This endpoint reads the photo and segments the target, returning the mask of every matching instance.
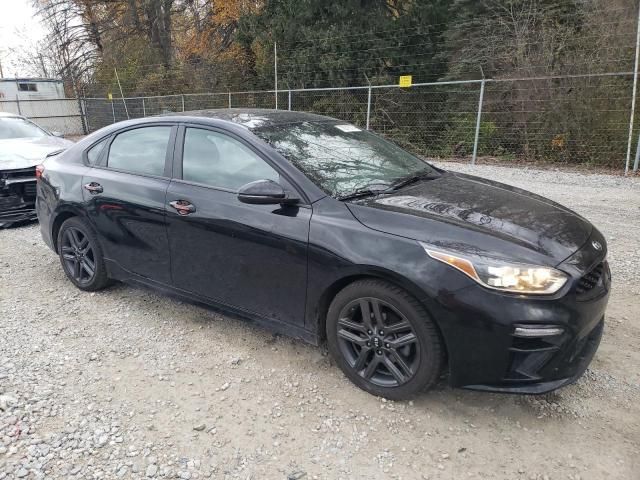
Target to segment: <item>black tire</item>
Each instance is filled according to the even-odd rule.
[[[112,284],[108,276],[101,247],[93,228],[84,220],[78,217],[73,217],[66,220],[59,229],[57,241],[59,256],[63,269],[69,280],[78,288],[85,291],[97,291]]]
[[[394,400],[407,399],[431,387],[437,381],[443,362],[443,347],[437,328],[423,307],[415,298],[399,287],[379,280],[360,280],[349,285],[336,295],[329,308],[326,323],[328,347],[331,354],[348,378],[360,388],[372,394]],[[364,321],[367,311],[370,323]]]

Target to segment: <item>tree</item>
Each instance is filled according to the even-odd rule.
[[[260,11],[240,19],[237,41],[250,53],[254,61],[253,72],[256,77],[264,80],[263,87],[269,86],[273,73],[273,45],[276,41],[279,46],[278,62],[283,82],[292,87],[331,86],[362,84],[370,81],[379,83],[390,81],[402,73],[411,73],[424,80],[438,78],[444,71],[444,65],[433,62],[447,26],[450,0],[423,2],[408,0],[268,0]]]
[[[482,72],[489,79],[514,80],[488,84],[485,97],[483,118],[494,125],[499,141],[495,154],[507,152],[528,158],[553,158],[563,161],[589,161],[601,152],[593,151],[593,135],[598,131],[616,132],[615,136],[623,134],[619,126],[626,122],[620,115],[625,106],[612,107],[617,98],[624,98],[622,79],[572,78],[566,75],[618,71],[630,68],[627,62],[620,63],[620,59],[631,58],[630,43],[623,40],[631,23],[622,21],[630,11],[628,2],[611,2],[607,0],[456,0],[454,8],[457,15],[446,35],[447,40],[443,55],[449,62],[448,78],[479,78]],[[613,139],[605,134],[607,143]],[[628,45],[626,54],[623,45]]]
[[[446,49],[442,52],[449,60],[449,76],[456,79],[467,77],[478,78],[481,68],[486,77],[499,78],[513,76],[533,76],[548,75],[560,71],[566,72],[569,56],[569,46],[582,25],[580,10],[575,0],[455,0],[453,11],[458,12],[447,33]]]

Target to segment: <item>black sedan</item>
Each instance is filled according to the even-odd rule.
[[[97,131],[38,168],[37,211],[44,240],[59,256],[66,275],[80,289],[90,291],[106,287],[113,280],[136,283],[170,292],[316,344],[325,340],[338,365],[356,385],[376,395],[399,400],[432,386],[445,369],[452,386],[503,392],[542,393],[573,382],[585,371],[599,345],[610,288],[610,276],[605,239],[587,220],[559,204],[525,191],[488,180],[440,170],[374,134],[339,120],[306,113],[264,110],[223,110],[194,112],[122,122]]]

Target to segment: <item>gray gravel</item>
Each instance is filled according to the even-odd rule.
[[[638,479],[640,442],[640,292],[637,285],[638,243],[640,236],[640,181],[612,176],[449,164],[445,167],[473,173],[535,191],[570,206],[594,222],[608,238],[615,284],[604,341],[589,372],[576,384],[542,397],[492,395],[449,389],[443,381],[435,390],[410,402],[390,402],[368,395],[352,386],[326,356],[324,351],[146,290],[120,285],[96,294],[81,293],[65,280],[57,259],[42,243],[37,226],[0,230],[0,479],[238,478],[243,479],[360,478],[431,479],[485,478],[490,479]]]

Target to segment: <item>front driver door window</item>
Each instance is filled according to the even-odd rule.
[[[183,160],[183,179],[189,181],[233,191],[237,191],[242,186],[255,180],[268,179],[278,182],[279,178],[278,173],[254,152],[236,139],[214,131],[194,128],[187,128],[185,134]]]

